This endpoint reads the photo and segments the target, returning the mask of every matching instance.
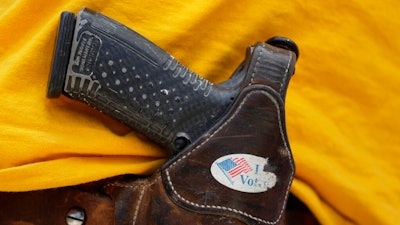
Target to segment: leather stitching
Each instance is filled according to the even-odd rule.
[[[141,187],[147,187],[152,185],[158,182],[158,180],[162,177],[158,176],[151,182],[143,185],[129,185],[125,184],[127,185],[116,183],[111,183],[104,186],[105,188],[108,187],[117,187],[130,188],[134,190],[135,190]]]
[[[283,85],[286,83],[288,76],[292,76],[288,74],[289,68],[293,58],[292,54],[289,54],[289,58],[288,63],[286,66],[285,75],[282,82],[281,82],[279,90],[280,94],[282,91]]]
[[[138,199],[134,214],[134,216],[132,220],[132,225],[135,225],[136,223],[137,218],[138,214],[141,204],[145,191],[147,187],[148,186],[142,186],[142,191],[141,189],[140,195]]]
[[[172,191],[179,199],[188,204],[199,208],[206,209],[204,208],[213,209],[217,209],[221,210],[228,211],[239,214],[262,223],[269,224],[275,224],[280,221],[284,212],[284,205],[282,207],[278,217],[275,221],[267,221],[237,209],[223,206],[213,205],[203,205],[192,202],[186,199],[178,193],[175,189],[170,176],[169,170],[176,166],[178,163],[190,155],[197,150],[206,143],[222,129],[233,119],[234,119],[244,104],[251,95],[256,93],[260,93],[268,96],[275,105],[277,109],[278,119],[281,137],[282,137],[285,149],[288,151],[290,163],[292,170],[287,188],[285,195],[285,201],[286,203],[289,194],[290,186],[294,176],[294,172],[293,163],[290,150],[286,143],[283,126],[281,122],[281,116],[278,103],[271,94],[265,91],[261,90],[257,90],[249,93],[245,96],[244,100],[238,107],[234,114],[222,124],[220,128],[216,129],[206,140],[180,158],[169,166],[166,170],[167,179]]]
[[[251,75],[250,84],[249,82],[248,86],[252,85],[252,84],[254,80],[255,75],[257,72],[257,67],[260,63],[260,60],[262,53],[261,49],[258,54],[258,57],[257,57],[255,65]]]
[[[134,213],[132,220],[132,225],[135,225],[140,209],[141,204],[143,199],[143,197],[147,188],[148,187],[158,182],[161,178],[161,176],[157,176],[152,182],[142,185],[126,185],[115,183],[108,184],[104,187],[108,187],[112,186],[114,187],[131,188],[133,192],[134,191],[135,191],[140,188],[141,188],[141,191],[137,201]]]

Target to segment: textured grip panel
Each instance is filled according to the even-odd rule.
[[[229,90],[223,91],[215,89],[213,84],[188,69],[179,63],[170,55],[152,43],[135,32],[116,22],[100,14],[94,13],[88,10],[83,10],[78,14],[70,59],[64,90],[66,94],[73,98],[78,99],[136,129],[155,141],[172,150],[178,147],[173,145],[175,139],[184,137],[188,142],[198,138],[228,106],[235,91]]]
[[[98,110],[126,124],[150,138],[172,152],[183,150],[187,145],[194,142],[201,137],[226,114],[241,90],[250,85],[259,84],[270,86],[284,99],[289,79],[293,73],[296,55],[290,51],[263,43],[249,47],[244,61],[227,81],[216,85],[199,76],[181,64],[172,56],[139,34],[123,25],[99,13],[94,12],[88,9],[84,9],[79,12],[75,22],[72,13],[63,14],[59,34],[48,90],[48,97],[58,97],[61,87],[61,81],[64,81],[63,93],[70,97],[84,102]],[[68,65],[67,64],[67,48],[71,48]]]
[[[70,51],[72,43],[72,38],[74,33],[75,19],[75,14],[67,12],[62,12],[60,22],[56,39],[56,44],[54,52],[54,59],[52,64],[51,73],[49,77],[47,92],[47,98],[54,98],[59,97],[62,91],[62,87],[64,83],[65,77],[66,72],[68,64],[68,59],[70,55]]]

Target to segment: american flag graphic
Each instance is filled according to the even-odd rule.
[[[229,174],[230,178],[233,178],[243,173],[247,173],[253,170],[246,160],[242,157],[243,158],[230,158],[218,163],[217,164],[220,169],[227,175]]]

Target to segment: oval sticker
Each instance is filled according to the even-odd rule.
[[[219,158],[213,162],[210,169],[212,175],[218,182],[227,187],[231,189],[243,192],[250,193],[259,193],[264,192],[274,187],[276,183],[277,179],[276,174],[264,170],[267,168],[268,162],[268,158],[265,158],[249,154],[231,154]]]

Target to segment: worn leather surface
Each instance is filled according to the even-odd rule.
[[[250,70],[245,72],[253,74],[249,84],[234,101],[233,106],[223,119],[199,139],[182,152],[168,161],[160,170],[151,176],[142,178],[122,176],[78,186],[22,193],[0,193],[0,224],[20,225],[25,224],[41,224],[45,225],[64,224],[67,213],[72,207],[82,209],[86,214],[85,225],[114,224],[118,225],[147,224],[205,224],[209,225],[238,224],[280,224],[285,222],[284,213],[294,172],[294,164],[285,130],[284,98],[289,79],[294,69],[295,58],[293,53],[260,43],[253,51],[254,56],[250,62]],[[254,167],[245,172],[240,172],[240,180],[229,183],[220,183],[210,169],[217,160],[232,154],[249,155],[264,159],[264,164],[258,169]],[[239,182],[255,185],[259,183],[256,179],[264,180],[270,184],[265,190],[252,192],[254,187],[249,187],[236,189]],[[273,174],[276,179],[270,182],[265,174]],[[256,176],[261,170],[265,173],[261,176]],[[252,183],[247,181],[253,179]]]
[[[0,192],[0,200],[1,204],[0,217],[0,225],[45,225],[66,224],[66,218],[68,211],[72,208],[78,207],[84,209],[87,218],[84,223],[87,225],[103,225],[132,224],[135,218],[137,224],[187,224],[188,219],[197,220],[191,224],[212,224],[214,215],[202,215],[177,208],[173,204],[165,195],[150,196],[146,189],[156,190],[156,183],[149,182],[149,180],[143,180],[139,182],[135,179],[134,185],[131,179],[124,177],[116,177],[112,183],[107,185],[108,191],[113,194],[118,194],[118,198],[113,199],[98,188],[110,182],[110,180],[104,180],[94,183],[71,187],[66,187],[55,189],[27,192],[16,192],[12,193]],[[280,225],[319,225],[316,219],[304,205],[299,205],[298,200],[291,196]],[[219,217],[219,224],[245,224],[237,220],[224,217]],[[139,221],[139,209],[148,209],[152,207],[158,209],[156,213],[146,210],[144,214],[140,215],[141,221]],[[161,216],[157,215],[162,210],[169,213]],[[184,216],[180,218],[172,216]],[[137,206],[142,204],[142,208]],[[136,201],[141,198],[140,202]],[[146,216],[148,218],[143,221]],[[168,218],[172,219],[170,222]]]
[[[128,182],[118,182],[108,185],[106,189],[108,193],[114,196],[116,203],[115,207],[116,211],[115,223],[119,225],[136,224],[169,224],[173,225],[186,224],[244,224],[244,223],[232,217],[218,216],[210,214],[200,214],[190,210],[177,206],[168,196],[162,183],[160,172],[151,178],[153,179],[140,181],[133,184]]]
[[[111,198],[98,192],[96,188],[88,190],[83,186],[78,186],[74,187],[65,187],[61,188],[26,192],[0,192],[0,225],[45,225],[66,224],[66,217],[69,210],[77,207],[84,210],[87,214],[86,225],[91,225],[114,224],[114,203]]]
[[[238,218],[249,223],[275,224],[281,219],[291,183],[294,173],[293,161],[285,135],[285,131],[282,126],[283,120],[283,112],[279,102],[272,91],[264,86],[254,86],[244,93],[236,110],[231,113],[224,123],[219,125],[215,131],[206,136],[199,146],[183,154],[181,158],[167,165],[163,170],[163,180],[171,198],[181,206],[200,213],[223,215]],[[276,175],[278,180],[275,186],[261,193],[246,193],[229,188],[217,182],[210,173],[210,167],[215,160],[221,157],[233,153],[245,153],[268,158],[268,163],[263,169]],[[253,179],[251,175],[243,174],[240,182],[248,182],[248,179]],[[251,181],[251,185],[263,185],[258,182]]]

